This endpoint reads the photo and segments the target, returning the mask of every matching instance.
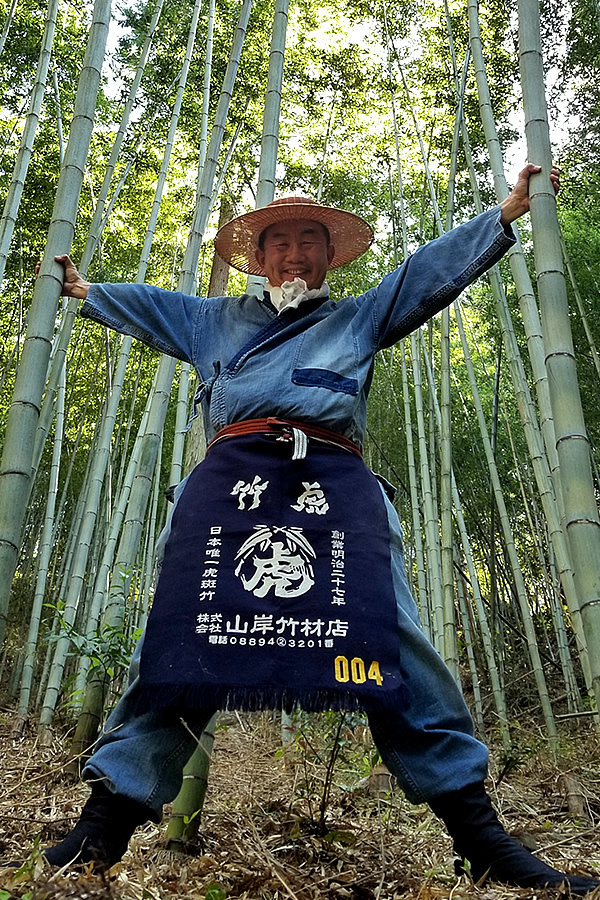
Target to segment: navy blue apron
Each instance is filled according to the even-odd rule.
[[[304,459],[291,459],[289,443],[272,435],[253,434],[226,439],[215,445],[190,476],[175,509],[141,656],[139,710],[167,706],[181,710],[197,708],[237,708],[251,710],[299,705],[306,710],[382,708],[398,702],[402,692],[396,606],[391,577],[388,520],[378,480],[358,455],[311,439]]]

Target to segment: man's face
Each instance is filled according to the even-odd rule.
[[[280,286],[287,281],[292,281],[296,277],[303,279],[309,289],[320,288],[325,278],[335,251],[324,228],[320,223],[305,219],[287,221],[269,226],[265,231],[263,237],[263,249],[257,247],[256,254],[257,261],[264,270],[272,286]]]

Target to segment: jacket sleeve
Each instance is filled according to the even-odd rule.
[[[142,284],[103,284],[92,284],[87,297],[80,310],[82,317],[90,318],[112,329],[132,336],[159,351],[191,363],[195,336],[204,307],[203,299]]]
[[[470,284],[495,264],[516,241],[512,228],[505,229],[500,222],[500,207],[495,207],[423,246],[405,260],[399,268],[385,277],[378,286],[365,294],[362,300],[372,304],[375,343],[378,348],[390,346],[413,331],[455,299]]]

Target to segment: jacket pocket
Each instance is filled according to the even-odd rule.
[[[313,387],[322,387],[335,391],[356,396],[358,393],[358,380],[355,378],[348,378],[328,369],[316,368],[295,368],[292,373],[292,382],[298,385]]]

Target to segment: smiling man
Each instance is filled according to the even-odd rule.
[[[292,281],[296,278],[302,279],[309,289],[321,288],[336,252],[325,226],[304,219],[269,226],[260,237],[260,244],[256,251],[257,262],[264,271],[271,286],[280,287],[285,281]]]
[[[477,880],[485,876],[524,887],[566,886],[581,896],[599,885],[595,879],[564,875],[534,857],[504,832],[485,790],[488,750],[473,735],[472,721],[456,682],[419,627],[417,608],[407,586],[400,525],[386,486],[363,464],[361,450],[375,354],[420,326],[502,257],[515,240],[509,223],[527,211],[529,177],[540,169],[529,164],[504,203],[419,249],[364,295],[332,301],[325,278],[328,270],[354,260],[369,247],[374,233],[362,217],[299,197],[284,198],[234,219],[217,233],[216,249],[225,260],[244,272],[267,277],[264,296],[196,298],[143,285],[89,285],[66,256],[57,258],[65,265],[64,293],[86,299],[80,313],[194,365],[200,382],[195,404],[201,404],[208,443],[207,457],[176,490],[176,505],[163,539],[165,550],[146,636],[133,658],[129,688],[110,717],[84,773],[93,790],[72,833],[45,854],[53,865],[91,862],[106,869],[121,857],[137,824],[160,820],[163,804],[173,799],[181,786],[182,770],[212,712],[221,708],[363,709],[382,757],[412,802],[427,802],[452,834],[459,861]],[[557,189],[558,173],[549,174]]]

